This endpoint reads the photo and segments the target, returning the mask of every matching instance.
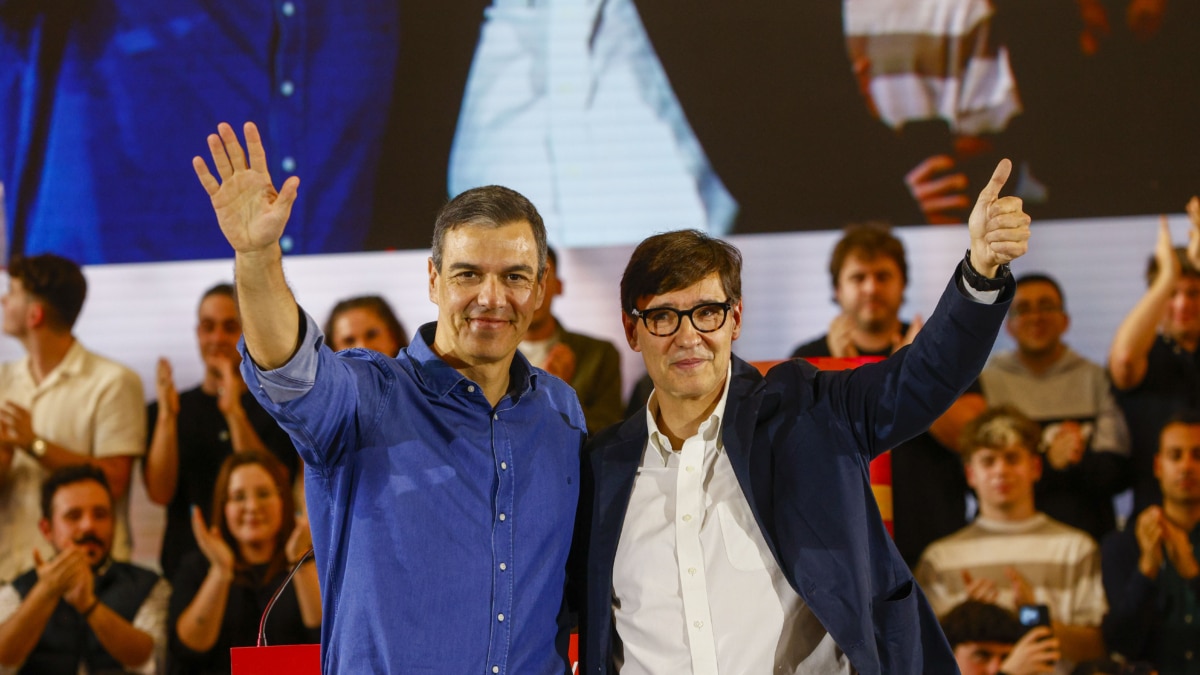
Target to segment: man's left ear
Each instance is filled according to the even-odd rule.
[[[743,304],[741,299],[734,303],[730,311],[730,320],[733,321],[732,335],[732,339],[735,340],[739,338],[741,325]]]
[[[51,525],[49,520],[45,518],[41,518],[38,522],[38,529],[46,540],[50,542],[51,536]]]

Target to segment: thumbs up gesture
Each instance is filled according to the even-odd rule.
[[[1011,174],[1013,164],[1007,159],[1001,159],[990,180],[980,193],[969,217],[968,223],[971,240],[971,263],[975,270],[987,277],[994,277],[1000,265],[1009,263],[1027,252],[1031,218],[1022,210],[1022,199],[1012,196],[1000,197],[1000,192]]]

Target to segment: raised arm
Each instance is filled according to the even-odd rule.
[[[299,328],[299,310],[284,277],[282,266],[282,252],[279,242],[297,195],[299,177],[289,177],[277,192],[269,175],[265,153],[257,128],[251,121],[244,125],[246,148],[244,152],[232,127],[224,122],[218,126],[218,134],[209,135],[207,141],[218,177],[214,177],[203,159],[198,156],[193,158],[193,166],[202,185],[210,196],[221,230],[235,251],[235,279],[245,340],[249,352],[259,366],[265,369],[275,369],[287,362],[298,348]]]
[[[1155,252],[1159,271],[1155,280],[1119,325],[1110,348],[1108,367],[1113,384],[1117,389],[1126,390],[1138,386],[1145,377],[1150,349],[1154,343],[1158,327],[1175,285],[1181,275],[1181,266],[1175,254],[1166,218],[1162,217]]]
[[[166,506],[174,497],[178,481],[178,450],[177,421],[179,405],[178,394],[174,384],[170,363],[164,358],[159,358],[156,376],[157,401],[155,425],[143,463],[143,479],[149,498],[158,505]]]

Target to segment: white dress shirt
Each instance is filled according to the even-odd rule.
[[[486,11],[465,91],[449,162],[448,181],[451,195],[479,185],[499,184],[513,187],[539,206],[551,242],[561,246],[593,246],[635,242],[661,231],[663,223],[700,229],[717,237],[731,230],[737,205],[713,170],[686,119],[631,0],[493,0]]]
[[[728,393],[727,388],[713,413],[677,453],[656,425],[657,399],[652,393],[647,408],[648,441],[635,482],[616,554],[613,577],[614,651],[618,670],[624,675],[694,673],[698,675],[783,673],[790,674],[844,674],[853,672],[847,659],[784,576],[757,525],[724,449],[720,434]]]

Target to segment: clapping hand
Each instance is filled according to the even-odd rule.
[[[200,551],[209,561],[211,570],[216,572],[226,579],[232,579],[234,567],[234,553],[217,526],[207,527],[199,507],[192,506],[192,530]]]
[[[302,515],[296,516],[296,524],[285,546],[285,553],[290,564],[296,565],[312,546],[312,539],[308,519]]]

